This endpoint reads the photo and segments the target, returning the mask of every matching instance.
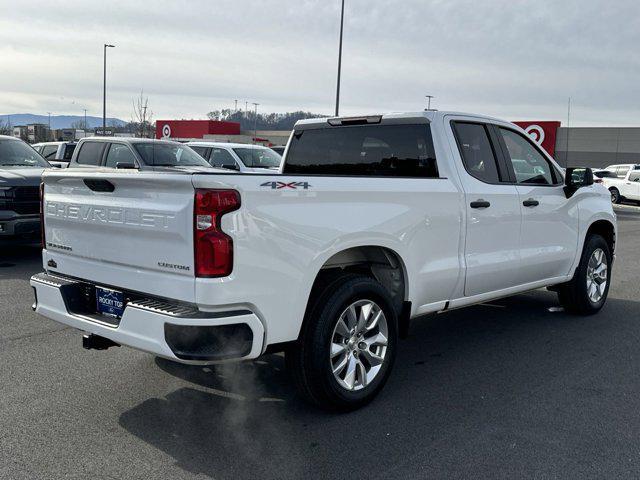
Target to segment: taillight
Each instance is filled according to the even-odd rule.
[[[45,231],[44,218],[44,184],[43,181],[40,185],[40,218],[41,240],[41,245],[44,250],[46,247]]]
[[[219,277],[228,276],[233,268],[233,240],[221,230],[221,217],[225,214],[237,210],[240,206],[240,194],[234,190],[218,190],[196,189],[194,200],[194,254],[195,276],[200,277]]]

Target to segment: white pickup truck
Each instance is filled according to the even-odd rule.
[[[602,172],[608,175],[602,175],[602,182],[605,187],[609,189],[611,196],[611,202],[617,204],[624,200],[640,201],[640,165],[636,164],[624,164],[620,165],[611,165],[606,167]]]
[[[230,171],[175,169],[154,170],[74,169],[45,172],[43,202],[45,242],[43,261],[45,271],[31,278],[36,296],[34,310],[49,318],[84,331],[84,347],[100,349],[123,344],[180,362],[198,364],[251,359],[283,350],[299,391],[309,400],[328,409],[350,410],[369,402],[384,386],[410,319],[545,287],[557,290],[562,306],[579,314],[597,313],[607,299],[616,239],[616,221],[606,188],[594,183],[590,169],[567,169],[566,174],[519,128],[504,121],[476,115],[429,111],[416,113],[298,121],[292,133],[280,175],[239,174]]]

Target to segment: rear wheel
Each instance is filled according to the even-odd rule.
[[[619,204],[622,200],[622,198],[619,191],[615,188],[611,188],[610,190],[611,198],[611,202],[614,204]]]
[[[608,294],[611,278],[611,272],[612,256],[607,242],[599,235],[591,235],[586,239],[580,262],[572,280],[558,288],[559,301],[566,310],[580,314],[592,314],[598,312],[606,301]]]
[[[372,400],[385,384],[394,362],[397,338],[397,318],[390,295],[378,282],[367,276],[349,274],[338,278],[326,286],[310,308],[300,339],[286,354],[287,363],[299,391],[307,400],[325,409],[347,411],[361,407]]]

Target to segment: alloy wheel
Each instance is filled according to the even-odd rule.
[[[330,357],[331,368],[334,376],[340,386],[349,391],[356,391],[364,388],[374,380],[380,371],[386,356],[388,341],[388,328],[386,316],[380,306],[370,300],[358,300],[347,307],[340,316],[334,328],[331,340]]]

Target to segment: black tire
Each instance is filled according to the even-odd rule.
[[[559,286],[557,290],[559,301],[566,311],[582,315],[589,315],[597,313],[605,304],[611,282],[612,262],[612,255],[609,246],[603,237],[593,233],[586,238],[585,243],[579,264],[571,281]],[[589,296],[587,284],[588,268],[590,260],[594,252],[599,249],[603,250],[606,260],[607,268],[606,283],[602,297],[597,301],[593,301]]]
[[[619,190],[616,188],[610,188],[611,200],[612,204],[617,204],[621,203],[623,197],[620,194]]]
[[[393,307],[393,301],[386,289],[371,277],[353,274],[345,274],[333,279],[329,284],[324,285],[321,293],[315,295],[315,301],[309,307],[299,339],[286,353],[287,366],[299,392],[306,400],[324,409],[334,411],[350,411],[362,407],[374,399],[386,382],[391,371],[395,358],[397,342],[397,314]],[[359,390],[348,390],[339,384],[333,373],[330,352],[335,327],[340,317],[350,305],[359,300],[370,300],[382,309],[387,322],[387,344],[384,359],[379,370],[371,382]]]

